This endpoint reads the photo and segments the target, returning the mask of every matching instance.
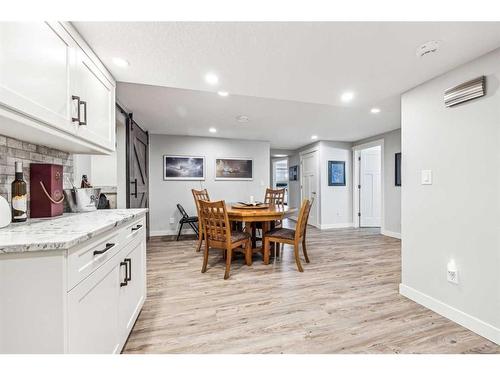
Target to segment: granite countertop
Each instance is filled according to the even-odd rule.
[[[142,208],[140,209],[112,209],[100,210],[84,213],[68,213],[58,217],[42,219],[29,219],[23,223],[12,223],[7,227],[0,229],[0,253],[10,253],[55,250],[64,250],[86,241],[125,222],[132,220],[137,217],[146,213],[147,209]]]

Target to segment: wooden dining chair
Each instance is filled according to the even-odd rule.
[[[303,272],[303,268],[300,261],[299,252],[299,245],[302,244],[302,248],[305,260],[309,264],[309,260],[306,247],[306,231],[309,214],[312,205],[312,201],[306,200],[303,201],[299,214],[296,229],[294,230],[286,228],[276,228],[264,234],[264,264],[269,264],[270,250],[270,242],[277,243],[289,244],[294,246],[294,254],[297,267],[300,272]]]
[[[200,216],[203,223],[203,228],[205,235],[205,249],[202,269],[201,273],[205,273],[207,269],[209,249],[214,248],[224,250],[226,263],[224,279],[228,279],[230,274],[230,270],[233,252],[235,250],[240,250],[244,252],[246,264],[250,266],[252,262],[252,251],[250,234],[242,231],[232,231],[227,212],[225,202],[221,201],[212,202],[201,200],[199,201],[200,209]]]
[[[274,189],[266,188],[264,203],[277,206],[284,206],[285,189]],[[261,237],[257,237],[257,230],[263,230],[263,223],[257,222],[252,226],[252,246],[256,248],[256,241],[262,239]],[[273,222],[273,228],[280,227],[282,226],[282,220],[277,220]],[[279,244],[276,244],[275,247],[276,250],[279,254]]]
[[[200,217],[200,212],[199,201],[202,200],[206,201],[210,201],[209,195],[207,189],[199,190],[192,189],[192,193],[195,201],[195,205],[197,210],[198,217]],[[201,249],[202,243],[204,236],[204,232],[202,227],[203,223],[200,219],[198,224],[199,228],[198,235],[199,239],[198,240],[197,251],[198,253]]]

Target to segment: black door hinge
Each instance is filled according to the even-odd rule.
[[[361,187],[361,185],[358,185],[358,189],[362,188]]]
[[[361,215],[361,214],[362,213],[358,212],[358,217],[362,216]]]

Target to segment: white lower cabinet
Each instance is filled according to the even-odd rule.
[[[99,354],[116,353],[119,349],[119,335],[118,316],[119,292],[120,266],[112,263],[102,271],[94,274],[81,283],[68,293],[68,353],[95,353]]]
[[[98,235],[71,249],[7,254],[1,254],[0,261],[0,353],[86,353],[105,354],[120,353],[132,329],[146,298],[146,228],[145,215],[123,224]]]
[[[145,254],[145,244],[143,241],[135,243],[135,240],[133,246],[127,249],[126,254],[121,264],[125,265],[125,278],[122,278],[119,297],[118,320],[121,334],[120,341],[123,345],[128,338],[128,334],[132,329],[145,299],[146,293]]]

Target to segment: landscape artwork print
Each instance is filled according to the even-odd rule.
[[[253,180],[253,159],[228,158],[216,158],[216,173],[215,180]]]
[[[164,155],[164,164],[163,162],[164,171],[163,180],[205,180],[205,161],[204,157],[184,156],[176,156]]]

